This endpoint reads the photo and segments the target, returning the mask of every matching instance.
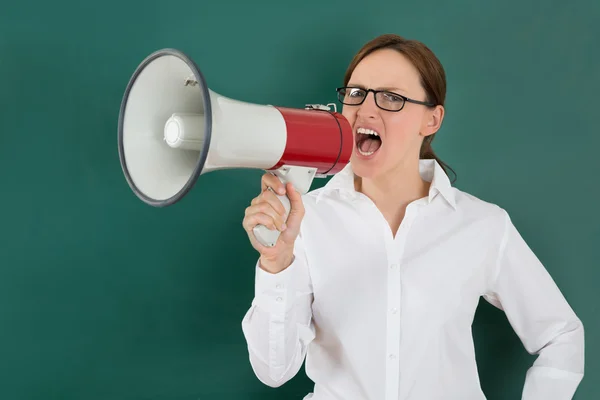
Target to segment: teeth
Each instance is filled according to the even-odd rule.
[[[371,129],[361,127],[357,129],[357,133],[361,134],[372,135],[378,137],[379,137],[379,134],[375,131]],[[359,149],[361,148],[359,148],[357,149],[360,154],[364,156],[369,156],[373,154],[375,152],[364,152]]]
[[[375,136],[379,136],[379,134],[375,131],[371,129],[363,128],[358,128],[357,131],[357,133],[373,135]]]

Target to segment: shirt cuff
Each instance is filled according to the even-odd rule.
[[[578,373],[546,367],[536,366],[532,366],[527,372],[525,384],[522,397],[523,400],[561,400],[572,399],[583,376],[583,373]]]
[[[294,273],[297,261],[295,258],[291,265],[282,271],[274,274],[263,270],[259,265],[258,261],[256,265],[255,286],[255,297],[252,303],[265,311],[272,313],[286,313],[291,309],[294,303],[294,292],[292,286],[293,281],[292,277]]]

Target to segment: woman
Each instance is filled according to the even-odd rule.
[[[342,112],[353,128],[356,141],[349,165],[323,187],[302,196],[270,174],[262,176],[262,192],[247,209],[243,223],[252,244],[261,255],[256,267],[255,298],[242,323],[253,369],[261,382],[277,388],[296,375],[306,356],[306,373],[315,383],[314,391],[304,398],[315,400],[413,400],[485,400],[479,382],[470,327],[481,296],[504,312],[528,352],[539,355],[525,378],[523,400],[571,400],[584,372],[584,330],[580,322],[541,263],[530,250],[503,209],[452,187],[444,165],[432,151],[431,143],[444,118],[445,73],[438,59],[424,44],[393,35],[383,35],[366,44],[352,60],[338,95],[345,106]],[[283,231],[274,248],[263,248],[252,235],[252,228],[259,223]],[[289,218],[284,224],[282,204],[267,187],[289,196],[292,206]]]

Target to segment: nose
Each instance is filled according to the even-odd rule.
[[[366,98],[362,104],[358,106],[357,115],[364,118],[374,118],[378,112],[378,108],[375,102],[375,95],[371,92],[367,92]]]

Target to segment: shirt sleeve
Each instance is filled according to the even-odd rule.
[[[295,241],[294,260],[289,267],[276,274],[269,273],[256,264],[255,295],[250,308],[242,320],[242,328],[248,347],[250,362],[254,372],[260,381],[271,387],[279,387],[295,376],[302,365],[305,358],[308,344],[314,339],[315,332],[312,322],[312,307],[313,295],[306,257],[301,236]]]
[[[504,212],[505,230],[496,267],[496,275],[489,292],[483,297],[490,303],[504,311],[510,324],[529,353],[538,355],[533,365],[528,369],[522,395],[522,400],[565,400],[572,399],[584,374],[584,331],[582,323],[576,315],[547,271],[526,243],[511,221],[508,215]]]

